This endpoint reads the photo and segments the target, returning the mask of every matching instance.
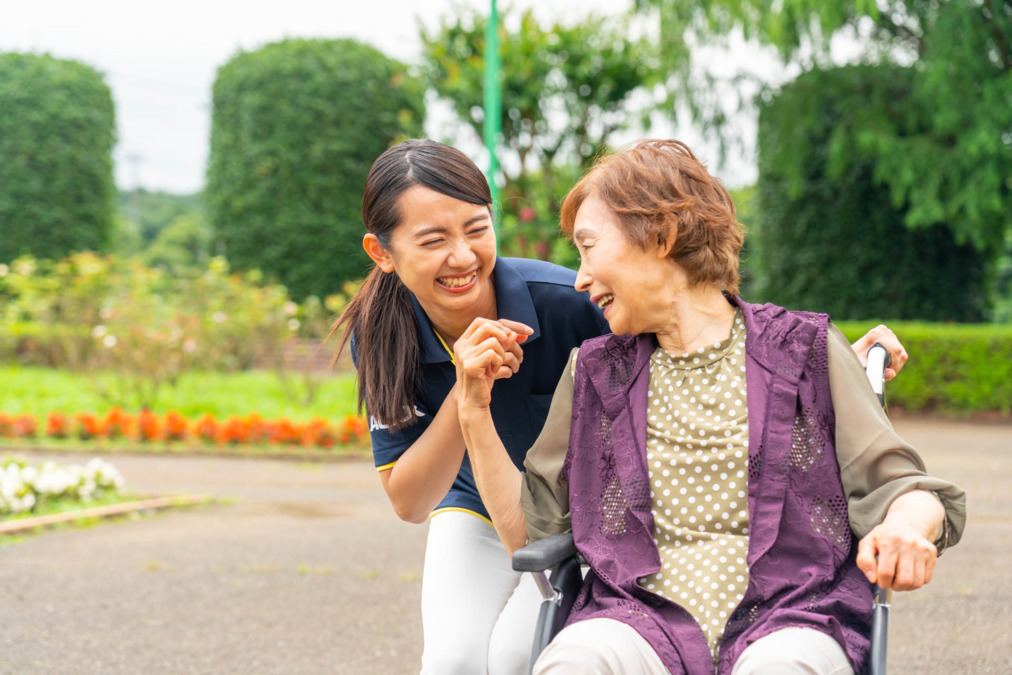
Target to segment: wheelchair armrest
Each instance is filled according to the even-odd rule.
[[[513,553],[512,562],[513,570],[521,572],[536,572],[548,570],[567,558],[577,555],[577,551],[572,533],[563,533],[550,536],[532,543],[518,550]]]

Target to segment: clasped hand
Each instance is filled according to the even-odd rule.
[[[454,356],[460,400],[467,405],[477,407],[487,407],[491,399],[491,390],[495,380],[511,377],[519,368],[523,360],[522,344],[533,331],[530,327],[518,322],[502,319],[497,321],[483,318],[476,318],[454,345]]]

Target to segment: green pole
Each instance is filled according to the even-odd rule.
[[[488,179],[493,203],[499,203],[499,192],[495,179],[499,170],[499,166],[496,148],[498,139],[501,133],[501,100],[500,59],[498,39],[498,27],[499,21],[495,0],[491,0],[491,11],[485,34],[483,103],[484,107],[483,130],[484,142],[489,154]]]

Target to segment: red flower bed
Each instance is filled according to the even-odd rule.
[[[193,421],[173,410],[162,416],[146,409],[134,415],[114,407],[103,415],[81,412],[71,416],[58,412],[50,412],[45,418],[45,436],[52,438],[77,438],[84,440],[128,438],[145,443],[159,441],[177,442],[194,441],[220,445],[265,444],[329,448],[339,445],[363,443],[368,436],[368,426],[364,418],[350,415],[334,423],[324,418],[315,418],[302,424],[285,418],[267,421],[254,412],[245,417],[232,416],[222,422],[209,413]],[[15,415],[0,411],[0,437],[15,438],[33,438],[38,434],[38,420],[30,414]]]

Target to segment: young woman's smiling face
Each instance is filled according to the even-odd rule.
[[[403,193],[397,201],[401,222],[391,233],[388,250],[369,243],[369,234],[364,247],[384,272],[394,272],[414,295],[437,328],[452,335],[466,327],[474,318],[494,313],[495,301],[491,276],[496,260],[496,240],[489,208],[455,199],[418,184]]]

